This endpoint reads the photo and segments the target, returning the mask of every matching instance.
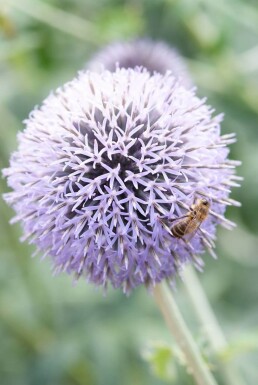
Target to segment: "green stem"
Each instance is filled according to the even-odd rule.
[[[211,347],[213,351],[217,356],[219,358],[222,352],[228,349],[228,343],[215,316],[205,293],[197,275],[196,272],[192,266],[188,266],[184,271],[183,275],[184,287],[186,288],[189,298],[192,303],[193,308],[200,323],[209,341]],[[220,368],[227,385],[243,385],[242,381],[236,373],[227,365],[224,365]]]
[[[202,327],[202,329],[209,338],[210,343],[212,348],[215,353],[221,353],[227,346],[227,342],[223,333],[215,316],[213,312],[196,273],[193,267],[189,266],[183,271],[183,276],[184,286],[188,294],[189,298],[192,303],[193,308],[200,323]]]
[[[173,297],[172,293],[164,283],[155,286],[153,290],[153,294],[157,304],[161,311],[169,329],[183,352],[188,366],[195,380],[197,385],[218,385],[203,359],[197,346],[191,335],[187,326]]]
[[[52,5],[42,1],[32,0],[25,0],[21,1],[13,0],[7,0],[7,4],[12,7],[42,22],[47,24],[52,27],[81,40],[100,45],[101,41],[101,37],[95,25],[89,21],[82,18],[82,17],[75,15],[69,13]]]

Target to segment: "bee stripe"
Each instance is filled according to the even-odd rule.
[[[180,223],[175,226],[171,229],[173,235],[178,238],[182,238],[185,234],[185,230],[186,230],[187,225],[184,221],[184,223]]]

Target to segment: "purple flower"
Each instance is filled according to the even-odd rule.
[[[96,54],[93,57],[87,64],[86,68],[92,71],[100,72],[104,69],[114,72],[118,68],[127,68],[144,67],[152,74],[158,72],[164,75],[169,69],[175,77],[180,78],[180,82],[187,88],[191,88],[193,84],[184,61],[176,50],[171,48],[165,43],[161,41],[153,41],[149,39],[141,39],[136,41],[124,42],[116,42],[106,46]]]
[[[56,270],[85,276],[93,283],[105,286],[110,282],[115,288],[122,287],[125,293],[140,284],[153,285],[165,278],[172,280],[178,270],[186,263],[203,264],[198,255],[206,249],[213,255],[214,238],[217,223],[229,227],[232,223],[224,218],[225,206],[236,203],[228,198],[231,187],[237,185],[237,177],[233,174],[237,162],[229,160],[227,145],[235,141],[234,134],[220,136],[220,124],[222,116],[212,116],[213,110],[195,95],[194,90],[187,90],[169,73],[152,75],[146,70],[118,69],[113,73],[106,71],[101,73],[81,72],[79,76],[47,97],[40,108],[36,108],[25,122],[26,128],[18,137],[19,149],[12,155],[10,165],[4,172],[13,191],[4,195],[5,199],[16,211],[15,221],[22,221],[24,232],[23,240],[27,238],[52,258]],[[200,196],[210,198],[211,208],[208,218],[189,241],[173,237],[164,224],[184,215],[196,198]]]

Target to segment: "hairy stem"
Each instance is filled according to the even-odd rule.
[[[212,309],[205,293],[197,275],[196,272],[192,266],[188,266],[184,271],[183,275],[184,285],[188,294],[189,298],[192,303],[193,309],[200,324],[207,338],[214,353],[219,357],[223,351],[225,351],[228,347],[228,343],[218,322]],[[238,375],[230,368],[226,365],[221,366],[220,368],[227,385],[243,385],[243,383],[240,379]]]
[[[155,300],[163,315],[168,327],[184,354],[187,365],[195,380],[197,385],[217,385],[217,384],[207,365],[203,359],[197,346],[191,335],[191,334],[184,320],[169,288],[164,283],[155,286],[153,293]]]

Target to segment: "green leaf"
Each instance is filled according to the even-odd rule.
[[[159,343],[155,343],[149,348],[144,352],[143,356],[146,361],[148,361],[154,374],[158,377],[163,380],[170,381],[177,379],[176,358],[176,354],[171,347],[164,343],[160,342]]]

